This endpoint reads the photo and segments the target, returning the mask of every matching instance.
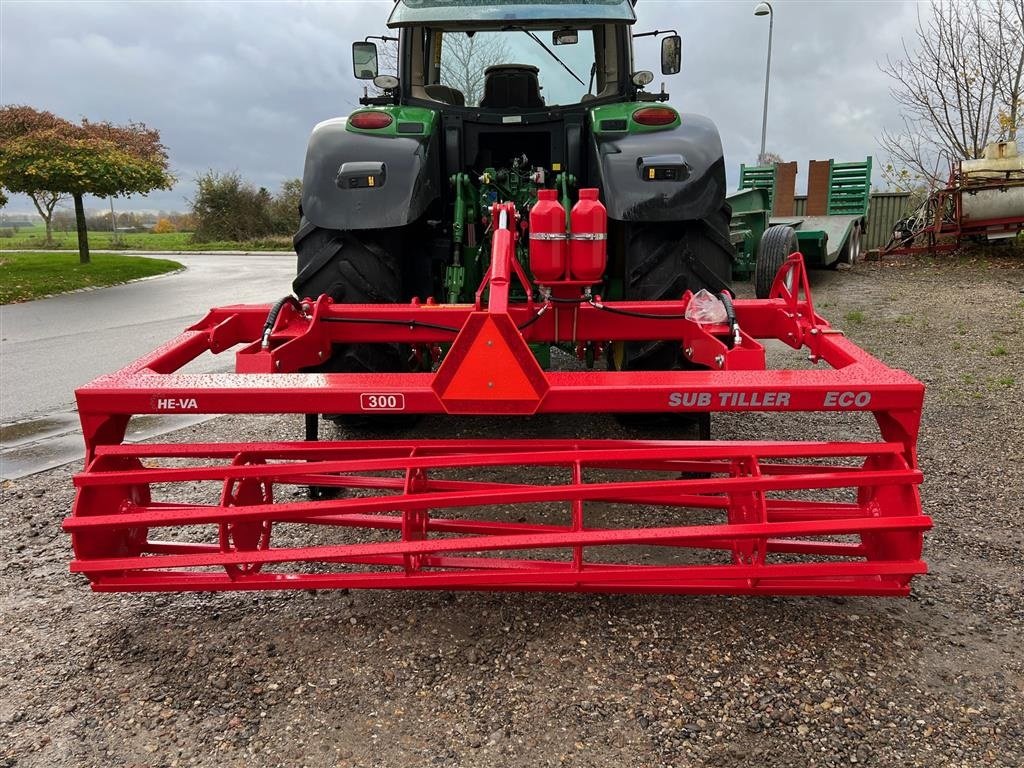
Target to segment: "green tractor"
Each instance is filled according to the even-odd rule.
[[[725,168],[718,128],[706,117],[680,112],[667,103],[668,93],[647,91],[654,73],[634,69],[633,48],[638,38],[661,38],[661,73],[671,75],[680,71],[681,41],[674,31],[635,32],[634,0],[518,0],[514,2],[467,0],[397,0],[387,24],[395,35],[375,38],[397,54],[397,73],[380,74],[381,51],[373,39],[352,43],[355,77],[372,82],[377,93],[360,98],[362,109],[315,126],[305,160],[300,229],[293,240],[299,261],[293,288],[298,297],[330,296],[339,303],[401,303],[416,299],[452,303],[470,302],[488,266],[491,203],[514,202],[524,224],[540,189],[554,189],[568,212],[580,188],[597,188],[608,213],[607,269],[598,291],[605,299],[676,300],[687,290],[728,288],[735,254],[730,240]],[[409,351],[400,345],[337,346],[325,370],[378,372],[410,370]],[[686,366],[678,342],[617,343],[607,353],[614,369],[659,370]],[[517,258],[528,269],[526,232],[517,245]]]

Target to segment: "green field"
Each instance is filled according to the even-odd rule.
[[[114,234],[108,231],[89,231],[89,248],[100,249],[120,249],[146,251],[256,250],[292,250],[291,237],[270,237],[252,241],[240,242],[227,241],[200,243],[191,243],[192,233],[178,232],[156,234],[148,233],[118,233],[115,240]],[[45,248],[45,227],[41,224],[28,228],[22,227],[11,237],[0,237],[0,251],[8,251]],[[78,249],[77,236],[75,232],[54,232],[52,249]]]
[[[34,299],[88,287],[101,287],[166,273],[181,268],[181,264],[171,260],[113,254],[93,254],[91,264],[80,265],[77,254],[57,253],[23,253],[3,251],[0,255],[0,305]]]

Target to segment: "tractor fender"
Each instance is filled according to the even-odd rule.
[[[702,219],[721,209],[725,200],[726,186],[725,165],[719,132],[712,121],[700,115],[681,114],[679,125],[670,129],[614,136],[593,136],[591,143],[600,185],[609,217],[616,220],[649,222]],[[648,178],[652,168],[658,178]]]
[[[306,219],[316,226],[328,229],[359,230],[399,227],[416,221],[439,194],[439,167],[436,135],[425,137],[409,137],[389,135],[375,136],[346,129],[347,118],[339,117],[322,122],[314,128],[307,147],[302,186],[302,211]]]

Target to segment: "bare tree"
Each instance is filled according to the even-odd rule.
[[[45,243],[48,247],[53,244],[52,234],[54,210],[60,202],[68,197],[66,194],[60,193],[41,191],[27,193],[45,224]]]
[[[378,44],[379,56],[379,70],[381,74],[389,74],[398,75],[398,66],[399,62],[398,51],[398,40],[384,35],[386,39],[380,40]]]
[[[915,177],[929,184],[943,183],[947,161],[979,157],[987,143],[1001,135],[1013,135],[1019,122],[1021,22],[1024,0],[999,0],[997,5],[938,0],[926,15],[919,12],[914,44],[903,43],[903,59],[887,58],[881,69],[894,81],[890,93],[903,109],[901,128],[883,131],[879,141],[894,166],[908,169]],[[1015,85],[1012,73],[1015,54],[1018,66]],[[1005,113],[1006,129],[1000,130],[1000,114]]]
[[[996,84],[1000,105],[997,117],[1000,138],[1015,140],[1018,129],[1024,121],[1024,0],[997,0],[989,10],[988,22],[994,33],[990,41],[990,55],[999,74]]]
[[[444,45],[441,63],[441,83],[463,92],[466,105],[476,105],[483,96],[484,84],[484,71],[488,66],[508,61],[510,55],[507,47],[501,38],[493,35],[485,36],[478,34],[471,36],[461,33],[448,33],[444,35]]]

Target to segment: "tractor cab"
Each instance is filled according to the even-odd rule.
[[[386,45],[398,44],[397,72],[379,73],[380,54],[372,38],[352,44],[355,77],[373,81],[386,95],[366,98],[370,104],[399,103],[432,105],[493,111],[538,110],[636,99],[637,92],[654,79],[651,73],[632,70],[632,26],[636,19],[631,0],[607,0],[590,3],[540,2],[517,3],[433,2],[398,0],[387,24],[400,36],[376,38]],[[664,75],[680,71],[680,37],[673,33],[663,39],[662,68]]]

